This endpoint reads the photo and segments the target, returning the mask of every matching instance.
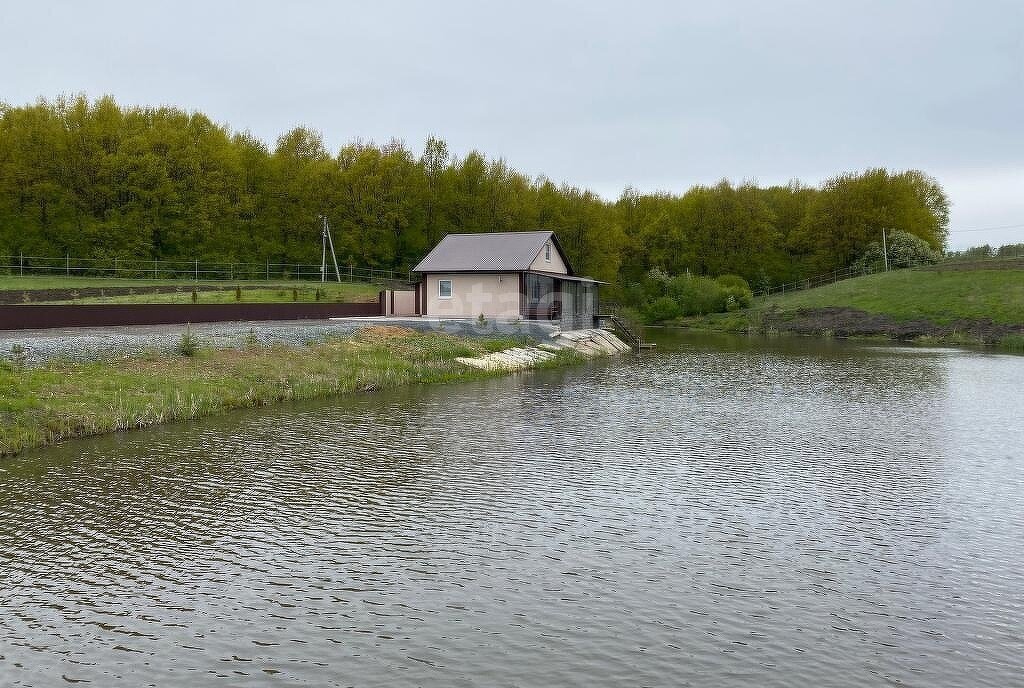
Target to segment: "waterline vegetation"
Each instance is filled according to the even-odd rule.
[[[243,349],[214,349],[198,347],[193,341],[176,355],[157,353],[126,359],[82,363],[52,362],[36,367],[13,361],[0,361],[0,456],[73,438],[135,429],[210,416],[233,409],[262,406],[278,402],[318,398],[356,392],[369,392],[414,384],[453,382],[497,376],[503,372],[474,369],[457,363],[455,359],[521,346],[522,337],[469,338],[437,333],[418,333],[395,327],[375,327],[307,347],[247,346]],[[553,359],[536,367],[552,367],[582,360],[574,350],[559,350]],[[188,331],[181,340],[194,338]]]

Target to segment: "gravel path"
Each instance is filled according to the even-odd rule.
[[[553,325],[538,323],[491,323],[483,327],[472,321],[441,321],[422,318],[350,318],[338,320],[261,321],[192,324],[190,328],[200,346],[218,348],[244,348],[254,341],[262,346],[273,345],[303,346],[324,341],[329,338],[348,335],[362,327],[377,325],[404,326],[423,331],[439,331],[470,336],[492,336],[516,332],[540,338],[548,336],[557,329]],[[0,331],[0,359],[16,358],[14,350],[21,346],[23,359],[28,365],[38,365],[54,359],[77,361],[108,360],[142,355],[153,352],[170,352],[178,345],[186,325],[151,325],[147,326]]]
[[[27,364],[38,364],[55,359],[81,361],[114,359],[141,355],[155,351],[171,352],[180,341],[186,325],[153,325],[143,326],[6,331],[0,333],[0,357],[9,359],[16,344],[23,347]],[[261,345],[280,344],[298,346],[319,342],[333,336],[343,336],[351,333],[359,326],[339,321],[302,321],[209,323],[195,324],[189,326],[200,346],[220,348],[243,348],[254,338]]]

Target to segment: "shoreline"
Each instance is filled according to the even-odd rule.
[[[474,367],[456,359],[474,359],[539,343],[527,335],[496,334],[478,337],[419,331],[382,324],[324,336],[318,341],[304,344],[262,343],[254,338],[239,348],[210,348],[182,334],[175,351],[155,350],[91,360],[52,359],[31,365],[17,356],[0,359],[0,458],[72,439],[127,431],[212,416],[237,409],[261,407],[277,403],[379,391],[414,384],[449,383],[509,375],[516,370],[498,367]],[[524,371],[572,365],[590,357],[568,345],[515,369]]]
[[[803,336],[827,339],[846,339],[856,341],[883,341],[896,343],[958,347],[976,347],[1003,352],[1024,352],[1024,326],[998,323],[986,318],[959,318],[944,325],[928,319],[899,320],[887,314],[870,313],[853,307],[830,307],[802,308],[786,311],[770,308],[685,318],[667,326],[699,331],[766,336]]]

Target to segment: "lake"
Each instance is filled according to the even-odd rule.
[[[883,346],[803,339],[758,340],[651,330],[656,351],[559,370],[241,412],[203,422],[74,442],[0,461],[0,686],[278,686],[795,686],[1024,686],[1024,357],[963,350]]]

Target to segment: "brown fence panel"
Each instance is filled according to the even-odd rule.
[[[213,322],[324,319],[335,317],[364,317],[381,315],[381,304],[377,302],[364,303],[316,303],[310,304],[290,303],[180,304],[126,304],[48,305],[42,304],[0,305],[0,330],[37,329],[73,327],[177,324]]]

